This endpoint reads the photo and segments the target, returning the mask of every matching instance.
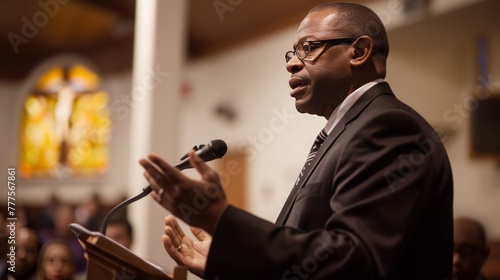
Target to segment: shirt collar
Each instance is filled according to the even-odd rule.
[[[358,88],[346,97],[342,103],[335,109],[329,118],[327,123],[325,127],[325,130],[329,135],[335,127],[345,114],[362,95],[372,87],[377,84],[384,81],[384,79],[376,79],[375,81],[369,82]]]

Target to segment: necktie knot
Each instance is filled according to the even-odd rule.
[[[302,178],[306,173],[306,171],[310,166],[314,158],[324,141],[327,137],[327,134],[324,128],[318,135],[316,138],[314,143],[309,153],[305,163],[296,181],[294,188],[299,184]]]
[[[318,134],[312,147],[311,148],[310,153],[317,152],[323,143],[326,138],[327,138],[327,134],[325,130],[326,129],[322,129],[319,134]]]

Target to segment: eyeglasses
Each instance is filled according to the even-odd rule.
[[[482,248],[482,247],[470,244],[462,244],[458,246],[455,246],[454,250],[454,254],[459,254],[461,257],[466,258],[470,258],[474,257],[480,253],[483,252],[484,248]]]
[[[294,49],[294,51],[290,51],[286,52],[285,57],[287,64],[293,56],[296,55],[298,59],[302,61],[310,54],[317,50],[322,46],[326,46],[328,44],[332,46],[334,45],[347,44],[351,44],[356,40],[352,38],[339,38],[335,39],[324,40],[314,41],[304,41],[299,43]],[[317,53],[320,54],[324,49]]]

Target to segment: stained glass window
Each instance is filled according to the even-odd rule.
[[[110,111],[108,105],[108,94],[100,89],[100,79],[93,71],[83,65],[75,64],[76,65],[64,66],[60,65],[52,67],[41,76],[24,102],[21,132],[20,172],[24,178],[45,177],[91,177],[103,174],[106,170],[109,163],[108,154],[108,146],[110,138],[111,126]]]

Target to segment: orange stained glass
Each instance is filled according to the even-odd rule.
[[[99,89],[99,78],[93,71],[82,65],[72,65],[71,67],[55,66],[44,73],[37,82],[31,94],[26,98],[23,110],[21,134],[20,169],[21,175],[27,178],[40,177],[89,177],[101,175],[106,171],[109,163],[109,143],[111,131],[111,116],[108,104],[108,97],[107,93]]]

